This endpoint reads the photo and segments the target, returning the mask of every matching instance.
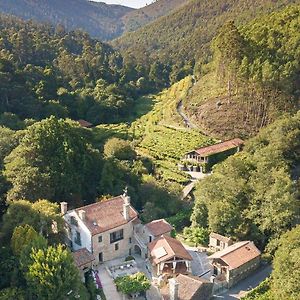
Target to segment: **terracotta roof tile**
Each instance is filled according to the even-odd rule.
[[[137,218],[138,214],[132,206],[130,206],[129,213],[129,220],[125,220],[123,213],[123,208],[124,200],[123,196],[120,196],[104,201],[99,202],[82,207],[76,209],[77,215],[80,210],[85,211],[85,221],[83,221],[90,231],[92,235],[95,235],[120,226],[125,224]]]
[[[88,128],[92,126],[93,124],[85,120],[81,119],[77,120],[77,121],[80,125],[80,126]]]
[[[226,263],[229,267],[231,269],[235,269],[248,262],[258,257],[261,253],[252,241],[243,241],[243,242],[239,242],[232,245],[228,247],[221,251],[219,251],[209,257],[209,259],[220,259]]]
[[[191,261],[192,259],[191,255],[188,252],[184,247],[181,242],[169,236],[165,235],[164,235],[159,238],[148,244],[148,248],[153,261],[156,264],[169,260],[170,258],[177,257],[182,258],[182,259]],[[161,248],[162,250],[165,254],[161,256],[158,256],[157,253]]]
[[[213,285],[212,283],[204,279],[194,276],[179,274],[175,280],[179,284],[178,289],[178,300],[189,300],[193,299],[198,300],[207,300],[211,298]],[[164,300],[170,300],[169,286],[165,286],[161,291]]]
[[[222,152],[235,148],[244,144],[244,141],[238,138],[237,138],[230,140],[219,143],[209,146],[200,148],[194,151],[198,154],[204,157],[212,155],[218,153]]]
[[[85,248],[82,248],[72,253],[75,263],[77,267],[80,267],[89,263],[90,263],[95,260],[94,256]]]
[[[145,225],[150,232],[156,237],[163,235],[163,234],[171,232],[173,229],[173,228],[167,221],[163,219],[158,219],[160,220],[155,220],[146,224]]]

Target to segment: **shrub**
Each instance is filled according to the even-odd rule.
[[[119,277],[115,279],[115,283],[117,287],[117,290],[127,295],[138,293],[143,293],[151,287],[151,284],[147,277],[146,277],[144,273],[140,272],[137,273],[132,275],[128,275],[121,277]]]
[[[130,255],[125,258],[125,262],[128,261],[134,260],[136,259],[132,256]]]
[[[189,208],[187,209],[185,209],[177,213],[177,214],[166,219],[175,229],[176,231],[180,231],[185,227],[190,226],[191,222],[190,219],[191,213],[191,209]]]
[[[106,142],[104,146],[104,155],[109,158],[109,157],[113,157],[122,160],[131,160],[135,158],[136,157],[136,153],[131,146],[129,141],[113,137]]]
[[[207,229],[200,227],[185,227],[183,231],[184,238],[189,242],[193,243],[195,246],[202,245],[204,246],[208,244],[208,240],[209,234]]]

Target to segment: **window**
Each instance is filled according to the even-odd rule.
[[[115,245],[115,250],[116,252],[119,248],[119,244],[117,242]]]
[[[220,246],[220,240],[217,240],[216,243],[217,246]]]
[[[99,254],[99,262],[103,262],[103,254],[101,251]]]
[[[98,236],[98,242],[101,243],[102,241],[102,236]]]
[[[113,243],[123,239],[124,238],[123,235],[123,229],[110,233],[110,243]]]
[[[78,226],[78,223],[75,217],[73,216],[71,216],[70,219],[70,223],[73,225]]]
[[[130,236],[129,241],[130,245],[132,242],[132,238]]]
[[[151,244],[152,240],[152,236],[149,236],[149,241]]]
[[[81,245],[81,237],[80,232],[76,231],[75,242],[77,245]]]

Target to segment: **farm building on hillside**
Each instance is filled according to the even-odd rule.
[[[200,148],[192,151],[185,154],[182,160],[185,164],[181,167],[184,171],[205,172],[209,171],[213,165],[223,160],[229,156],[232,155],[241,150],[244,144],[244,141],[238,138],[233,139],[218,143],[214,145],[209,146]]]
[[[93,124],[85,120],[81,119],[77,120],[77,121],[81,127],[87,128],[91,128],[93,125]]]

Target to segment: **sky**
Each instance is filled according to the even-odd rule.
[[[147,4],[149,4],[153,1],[151,0],[95,0],[93,1],[104,2],[108,4],[118,4],[130,7],[139,8],[145,6]]]

